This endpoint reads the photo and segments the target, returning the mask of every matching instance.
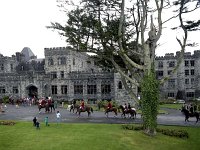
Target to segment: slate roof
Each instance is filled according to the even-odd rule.
[[[23,53],[25,57],[25,61],[29,61],[33,55],[34,56],[35,56],[31,49],[28,47],[24,47],[22,51],[21,50],[22,55]]]

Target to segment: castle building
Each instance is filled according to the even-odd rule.
[[[63,101],[79,100],[83,99],[91,103],[95,103],[99,100],[113,100],[120,104],[128,103],[129,101],[132,105],[134,103],[125,89],[121,81],[120,75],[112,70],[98,67],[95,63],[94,58],[86,53],[74,51],[71,47],[44,48],[45,58],[43,59],[38,59],[33,53],[30,48],[26,47],[20,52],[18,52],[10,57],[4,56],[0,54],[0,99],[6,96],[12,97],[14,99],[29,97],[35,97],[39,98],[44,97],[51,97],[56,100]],[[156,57],[155,66],[158,80],[169,75],[169,79],[160,87],[160,93],[161,99],[174,98],[188,100],[200,97],[200,51],[194,51],[194,54],[188,53],[184,53],[184,58],[180,65],[174,73],[173,68],[177,64],[180,53],[177,52],[175,57],[173,53],[165,54],[165,56],[160,57]],[[135,93],[138,94],[138,88],[135,86]]]
[[[80,100],[83,99],[91,103],[96,103],[97,100],[112,100],[121,103],[129,102],[133,104],[133,102],[124,88],[120,79],[120,75],[111,70],[101,68],[96,65],[92,57],[82,52],[76,52],[70,47],[46,48],[44,49],[45,57],[44,59],[38,59],[28,47],[25,47],[22,51],[17,53],[11,57],[5,57],[2,55],[0,55],[0,98],[7,96],[14,98],[14,99],[28,97],[35,97],[39,98],[44,97],[51,97],[55,100],[64,101]],[[135,88],[135,92],[137,92],[137,88]]]
[[[175,57],[173,53],[168,53],[161,57],[157,57],[155,63],[156,70],[158,79],[162,79],[164,77],[169,76],[169,78],[160,88],[160,94],[163,99],[170,98],[174,98],[188,100],[192,100],[196,98],[200,97],[200,52],[199,50],[195,51],[193,55],[192,56],[190,52],[185,53],[182,61],[179,66],[175,72],[173,72],[173,68],[178,64],[180,52],[177,52]]]

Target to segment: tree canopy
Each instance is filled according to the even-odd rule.
[[[144,120],[146,129],[151,132],[155,132],[158,101],[159,97],[157,91],[159,87],[155,78],[155,71],[154,64],[156,55],[155,54],[158,45],[158,41],[162,34],[163,24],[170,20],[175,19],[179,20],[179,25],[173,28],[177,30],[181,30],[182,34],[181,38],[177,36],[177,42],[179,43],[181,52],[177,64],[174,69],[173,72],[178,68],[182,60],[185,49],[187,45],[188,31],[194,31],[199,30],[199,20],[190,20],[189,18],[185,18],[184,15],[192,12],[199,8],[199,1],[195,0],[132,0],[128,1],[122,0],[114,0],[110,1],[106,0],[82,0],[77,5],[72,2],[74,1],[62,1],[60,7],[66,12],[67,18],[66,24],[62,25],[56,22],[51,24],[50,28],[58,30],[60,34],[66,37],[66,42],[76,50],[82,52],[93,52],[101,63],[115,69],[116,71],[120,73],[122,82],[124,86],[136,103],[138,103],[137,94],[135,91],[135,87],[141,87],[143,104]],[[168,13],[173,12],[166,20],[163,20],[163,10]],[[164,77],[161,83],[168,79],[170,77]],[[69,10],[69,4],[73,8]],[[147,86],[145,86],[145,82],[149,82]],[[153,116],[150,118],[146,116]]]

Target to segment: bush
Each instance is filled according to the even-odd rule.
[[[3,99],[3,103],[5,103],[5,104],[9,102],[9,97],[8,96],[4,96]]]
[[[10,125],[15,125],[16,123],[12,121],[0,121],[0,125],[7,125],[12,126]]]
[[[189,135],[187,131],[183,130],[167,129],[156,128],[156,131],[165,135],[176,137],[181,138],[189,138]],[[128,124],[124,124],[123,126],[122,124],[122,129],[128,130],[132,130],[139,131],[145,129],[141,126],[135,126]]]

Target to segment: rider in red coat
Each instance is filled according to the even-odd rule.
[[[81,109],[84,109],[84,100],[81,100],[81,106],[80,104]]]
[[[109,100],[108,104],[107,108],[108,106],[108,110],[110,110],[112,107],[112,105],[110,101]]]

